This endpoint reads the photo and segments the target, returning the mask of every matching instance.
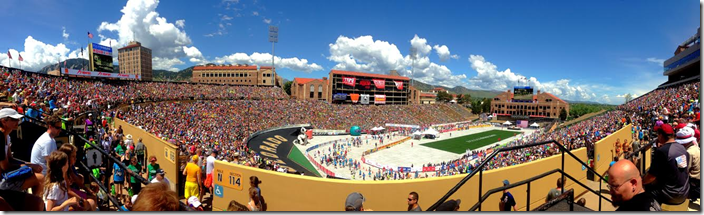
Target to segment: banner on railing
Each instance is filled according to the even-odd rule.
[[[128,79],[132,79],[141,80],[140,75],[128,74],[111,73],[103,72],[99,72],[82,70],[78,70],[66,68],[63,68],[63,72],[61,72],[65,75],[69,75],[86,76],[92,77],[113,78]]]
[[[422,170],[424,172],[431,172],[435,171],[435,167],[434,166],[431,166],[427,167],[423,167]]]

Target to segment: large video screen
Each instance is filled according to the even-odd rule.
[[[93,54],[93,58],[94,70],[97,72],[113,72],[113,64],[112,60],[113,60],[111,56],[97,54]]]
[[[108,72],[113,73],[113,67],[112,48],[108,46],[104,46],[96,43],[92,43],[90,47],[92,51],[91,55],[94,67],[94,71],[99,72]]]
[[[531,87],[514,87],[514,98],[512,99],[516,100],[531,101],[533,100],[533,88]]]

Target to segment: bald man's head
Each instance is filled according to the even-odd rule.
[[[621,202],[627,201],[631,199],[636,195],[643,192],[642,183],[639,170],[636,167],[630,160],[624,160],[617,161],[613,166],[611,166],[608,171],[609,179],[608,183],[611,196],[614,205],[618,206]]]

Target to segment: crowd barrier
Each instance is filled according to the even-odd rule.
[[[412,138],[408,137],[406,137],[402,139],[388,144],[377,147],[376,148],[367,150],[363,152],[363,156],[385,149],[387,149],[394,146],[404,142]]]

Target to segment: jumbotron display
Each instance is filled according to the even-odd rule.
[[[90,61],[92,70],[98,72],[110,72],[110,73],[114,72],[113,69],[112,48],[107,46],[103,46],[96,43],[92,43],[89,45]]]
[[[514,95],[513,99],[515,100],[528,101],[532,101],[533,99],[533,88],[529,86],[525,86],[527,87],[514,87]]]

